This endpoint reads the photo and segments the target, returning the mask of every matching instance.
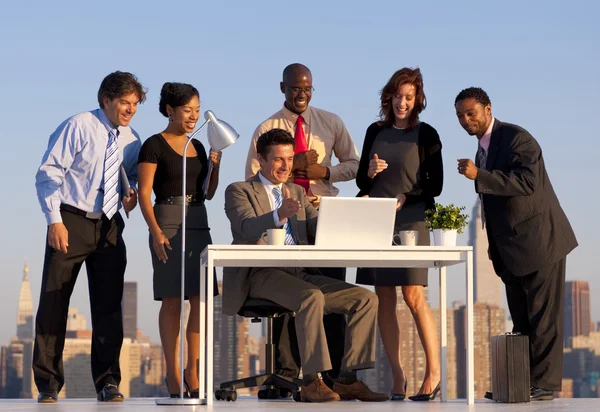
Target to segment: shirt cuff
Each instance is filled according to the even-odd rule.
[[[137,185],[137,181],[131,180],[129,180],[129,184],[131,189],[135,189],[133,190],[137,193],[138,192]]]
[[[331,183],[335,183],[339,181],[339,176],[340,174],[338,168],[334,166],[330,166],[328,167],[329,171],[329,178],[327,181]]]
[[[285,222],[280,222],[277,210],[276,208],[273,212],[274,224],[275,222],[276,227],[283,227],[285,224]]]
[[[56,211],[51,211],[46,213],[45,216],[46,217],[47,225],[50,225],[56,223],[62,223],[62,216],[60,212],[60,210]]]

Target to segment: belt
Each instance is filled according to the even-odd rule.
[[[186,195],[185,197],[181,196],[171,196],[166,198],[158,199],[156,200],[155,204],[178,205],[182,205],[185,199],[185,204],[203,204],[204,202],[203,196],[200,194],[192,194],[190,195]]]
[[[66,204],[61,204],[60,208],[63,210],[91,219],[98,220],[102,218],[104,213],[100,212],[87,212],[70,205]]]

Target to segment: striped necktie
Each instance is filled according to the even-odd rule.
[[[290,225],[290,219],[288,218],[284,226],[286,232],[285,241],[285,245],[294,245],[297,243],[294,239]],[[282,198],[280,190],[278,187],[274,187],[272,190],[274,197],[275,203],[274,201],[275,210],[282,206]]]
[[[112,129],[109,133],[108,142],[105,155],[104,170],[104,197],[102,210],[108,219],[110,219],[114,216],[118,209],[119,194],[118,190],[119,172],[120,163],[119,158],[119,153],[117,139]]]
[[[488,151],[484,150],[480,145],[477,153],[479,162],[479,167],[482,169],[486,169],[487,159],[487,152]],[[483,196],[481,193],[479,194],[480,200],[481,213],[482,225],[482,230],[483,228],[484,230],[486,221],[483,203]]]

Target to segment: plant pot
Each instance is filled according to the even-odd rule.
[[[457,230],[439,229],[433,229],[433,234],[434,246],[456,246],[457,234]]]

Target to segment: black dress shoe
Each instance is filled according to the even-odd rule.
[[[531,391],[530,394],[531,400],[539,401],[548,400],[553,400],[554,398],[554,394],[552,390],[549,390],[535,387],[531,387]]]
[[[493,401],[493,393],[488,391],[487,391],[484,396],[485,399],[488,399]]]
[[[437,394],[441,389],[440,383],[438,383],[435,389],[431,393],[427,394],[420,394],[409,396],[409,399],[413,401],[432,401],[436,399]]]
[[[51,392],[40,392],[37,398],[38,403],[56,403],[58,400],[58,393],[55,391]]]
[[[104,402],[121,402],[124,400],[124,396],[120,393],[117,386],[113,384],[106,384],[101,391],[97,392],[97,400]]]

